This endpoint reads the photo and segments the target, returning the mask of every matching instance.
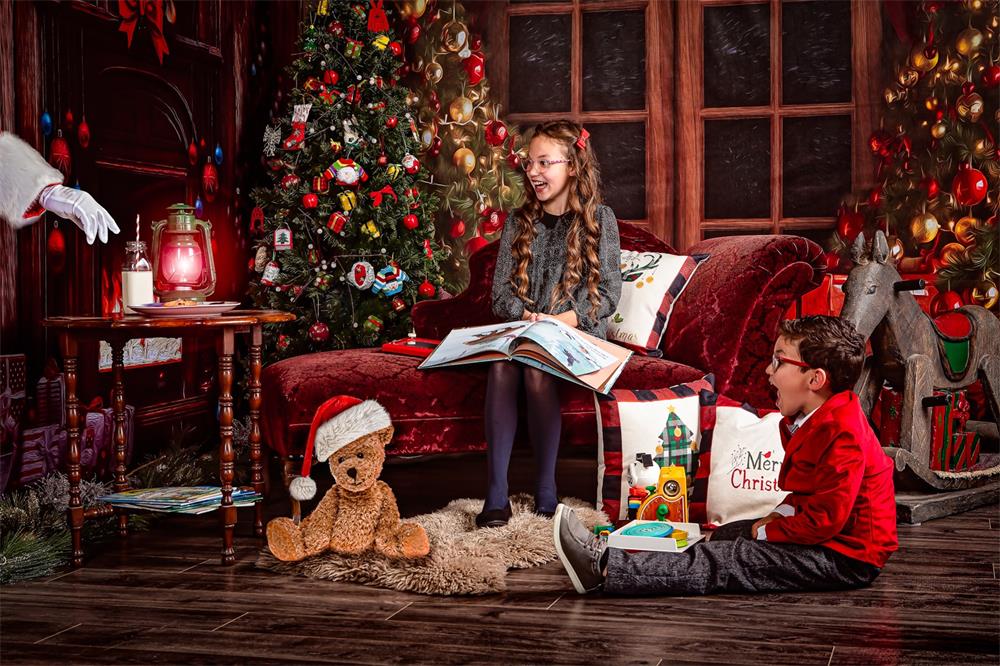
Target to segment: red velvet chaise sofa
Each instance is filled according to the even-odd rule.
[[[662,358],[633,355],[614,388],[661,389],[714,372],[717,392],[756,406],[773,406],[765,374],[779,322],[795,299],[818,285],[824,272],[819,245],[796,236],[763,235],[716,238],[697,243],[689,253],[707,255],[678,299],[661,344]],[[283,360],[264,369],[262,381],[265,394],[263,424],[265,444],[286,461],[286,470],[295,471],[288,459],[301,456],[313,414],[321,402],[338,393],[378,401],[390,412],[396,431],[389,453],[399,455],[461,452],[485,448],[483,417],[486,364],[429,371],[417,370],[420,359],[366,348],[313,353]],[[497,251],[497,243],[482,248],[470,258],[471,285],[452,299],[420,302],[411,311],[417,336],[441,340],[451,329],[497,322],[491,311],[491,283]],[[597,435],[593,393],[564,382],[562,398],[563,445],[596,445]],[[674,252],[665,242],[634,225],[619,223],[622,249]]]

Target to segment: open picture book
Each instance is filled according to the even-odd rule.
[[[492,361],[512,360],[524,363],[603,394],[609,393],[631,355],[632,351],[583,332],[554,319],[546,319],[536,322],[518,321],[452,330],[446,337],[420,365],[419,369],[429,369]]]

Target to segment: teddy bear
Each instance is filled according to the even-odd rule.
[[[267,543],[272,554],[282,561],[297,561],[329,550],[340,554],[357,555],[373,551],[390,559],[415,559],[429,554],[429,538],[421,525],[401,521],[396,499],[389,485],[379,479],[385,458],[385,446],[391,441],[394,431],[389,415],[380,404],[372,400],[363,401],[350,396],[335,396],[321,405],[312,422],[306,446],[302,475],[292,480],[289,490],[293,498],[303,502],[315,496],[316,484],[309,476],[313,450],[319,462],[328,461],[335,483],[320,501],[313,512],[299,523],[284,517],[271,520],[267,526]]]

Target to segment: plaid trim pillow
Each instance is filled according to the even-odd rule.
[[[704,409],[715,409],[714,375],[707,375],[703,379],[662,389],[648,390],[615,389],[608,395],[595,394],[598,429],[597,507],[614,520],[625,520],[627,516],[628,485],[624,474],[626,466],[636,460],[636,454],[648,453],[664,465],[677,464],[685,466],[689,476],[688,488],[692,488],[699,463],[698,450],[704,437],[703,424],[714,422],[714,414],[703,414]]]
[[[640,353],[657,355],[661,338],[666,330],[674,304],[683,291],[698,266],[709,255],[675,255],[667,253],[621,251],[622,291],[616,312],[608,319],[607,338]]]

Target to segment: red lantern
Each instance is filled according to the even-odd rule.
[[[974,168],[968,163],[964,163],[959,166],[958,171],[952,183],[952,192],[959,204],[963,206],[975,206],[985,198],[987,191],[987,182],[982,172]]]
[[[84,149],[88,148],[91,137],[89,126],[84,115],[77,129],[78,133],[78,141],[80,146]]]
[[[845,205],[841,205],[838,211],[837,232],[841,239],[847,243],[852,243],[861,232],[864,226],[864,216],[857,210],[848,209]]]
[[[464,65],[470,85],[478,85],[484,77],[484,59],[482,53],[474,52],[464,61]]]
[[[217,171],[211,157],[208,157],[202,171],[202,183],[206,201],[213,202],[219,187],[219,184]]]
[[[487,143],[492,146],[498,146],[504,143],[508,136],[508,131],[504,123],[498,120],[493,120],[488,123],[485,129],[485,136]]]
[[[407,214],[403,219],[403,224],[408,230],[412,230],[416,229],[419,225],[419,218],[414,214]]]
[[[422,283],[418,288],[418,292],[421,297],[427,298],[431,298],[435,295],[436,291],[435,286],[425,279]]]
[[[466,226],[464,221],[460,218],[453,218],[449,233],[452,238],[459,238],[465,234]]]

